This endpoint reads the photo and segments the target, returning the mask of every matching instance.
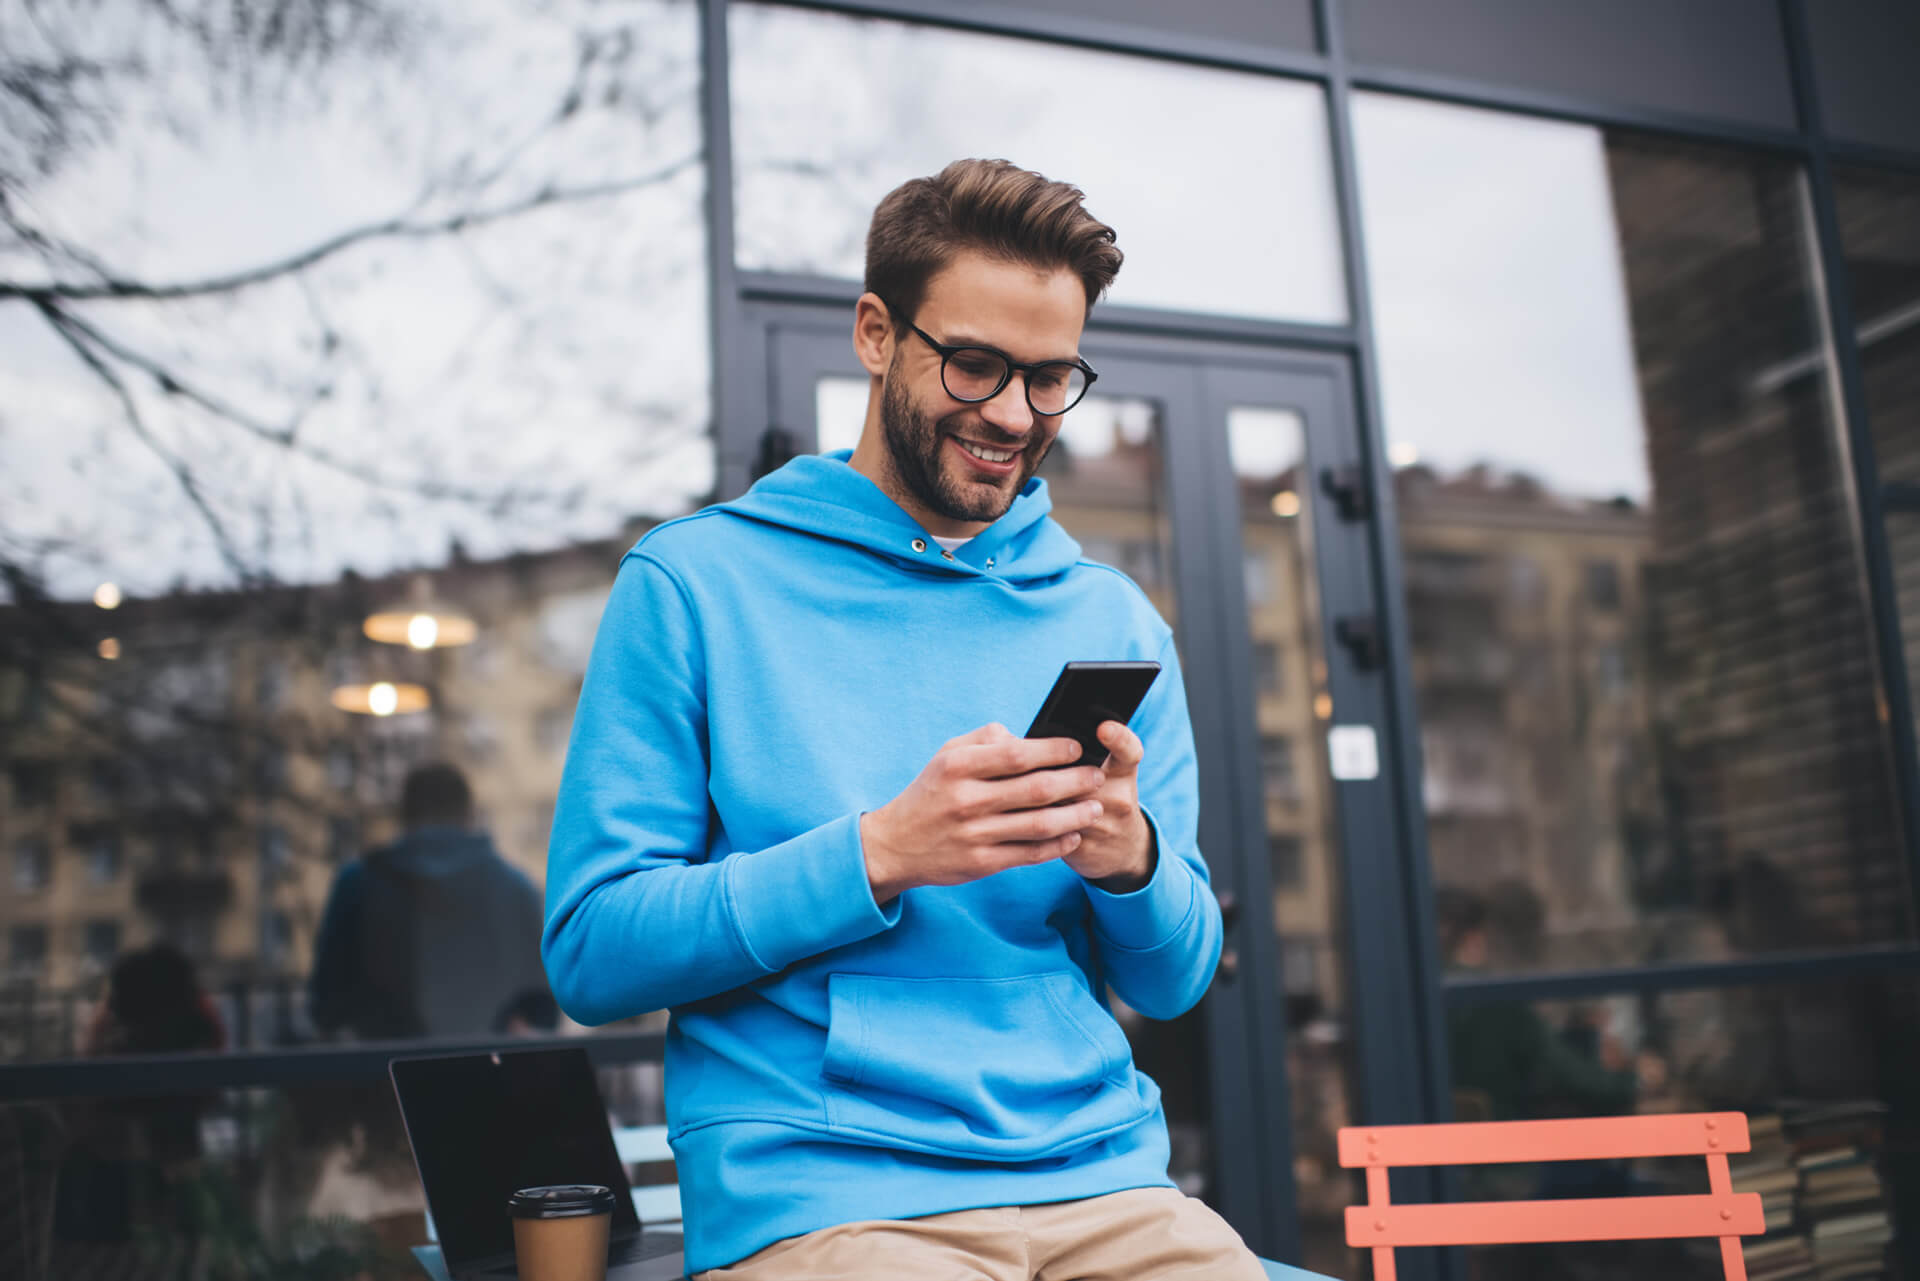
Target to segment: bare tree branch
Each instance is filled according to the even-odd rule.
[[[152,451],[173,474],[183,492],[204,520],[229,568],[243,584],[252,582],[256,577],[239,554],[223,522],[207,501],[186,462],[167,448],[150,430],[130,392],[115,372],[99,356],[84,338],[83,331],[72,326],[70,318],[49,301],[38,301],[35,305],[55,331],[91,370],[105,382],[121,404],[128,424],[136,437]]]
[[[467,229],[514,218],[551,206],[610,198],[654,186],[700,164],[701,156],[696,153],[676,160],[648,174],[581,187],[544,187],[529,197],[493,208],[460,213],[436,220],[417,222],[396,218],[348,230],[282,260],[207,279],[163,285],[146,284],[109,273],[101,283],[31,285],[0,280],[0,299],[19,298],[34,302],[124,299],[173,300],[233,292],[299,272],[357,245],[382,239],[425,238],[456,233]]]

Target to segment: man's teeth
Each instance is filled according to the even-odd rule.
[[[999,463],[1009,461],[1016,456],[1015,452],[994,450],[979,447],[965,441],[960,441],[961,446],[974,456],[983,460]]]

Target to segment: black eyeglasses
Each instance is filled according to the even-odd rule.
[[[974,404],[991,400],[1003,390],[1016,371],[1022,374],[1026,398],[1033,413],[1047,417],[1063,414],[1078,404],[1099,374],[1083,360],[1020,363],[994,347],[942,344],[908,319],[906,325],[942,358],[941,380],[946,392],[956,400]],[[889,310],[904,321],[903,314],[889,303]]]

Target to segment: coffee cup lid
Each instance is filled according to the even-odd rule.
[[[602,1185],[552,1185],[524,1188],[513,1193],[509,1201],[509,1211],[513,1218],[540,1219],[575,1217],[611,1213],[615,1204],[614,1192]]]

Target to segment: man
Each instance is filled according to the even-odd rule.
[[[496,852],[485,832],[473,830],[472,797],[463,775],[449,764],[416,766],[404,780],[401,804],[404,833],[400,840],[340,869],[323,915],[310,987],[312,1021],[325,1032],[343,1028],[366,1040],[426,1037],[477,1037],[534,1026],[553,1027],[558,1018],[539,958],[541,914],[539,891]]]
[[[1112,230],[1087,214],[1079,191],[999,161],[963,161],[891,192],[874,212],[853,345],[872,381],[863,434],[851,455],[797,458],[740,498],[653,529],[622,561],[581,694],[550,847],[545,958],[563,1009],[592,1024],[671,1006],[665,1090],[687,1222],[687,1267],[712,1281],[963,1276],[1001,1281],[1078,1278],[1261,1278],[1260,1265],[1219,1216],[1172,1187],[1158,1087],[1138,1072],[1104,998],[1107,984],[1143,1015],[1170,1019],[1199,1001],[1217,963],[1223,928],[1195,842],[1197,790],[1192,739],[1171,633],[1138,588],[1114,570],[1082,560],[1034,474],[1093,372],[1078,355],[1084,319],[1121,265]],[[1065,660],[1158,659],[1165,669],[1132,724],[1104,723],[1105,767],[1078,766],[1072,741],[1018,739]]]

